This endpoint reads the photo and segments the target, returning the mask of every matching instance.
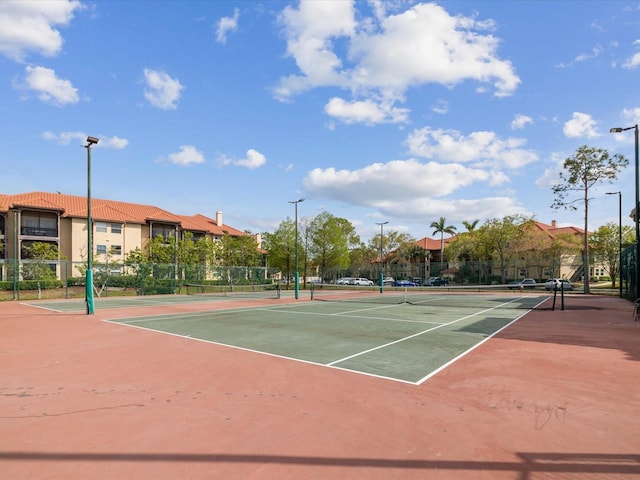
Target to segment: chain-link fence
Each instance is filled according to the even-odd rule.
[[[637,247],[635,244],[623,250],[621,257],[621,273],[620,277],[622,286],[623,296],[631,300],[636,300],[638,276],[637,263]]]
[[[397,280],[402,279],[427,279],[431,277],[442,277],[447,279],[452,283],[463,285],[486,285],[504,283],[525,278],[532,278],[538,281],[542,282],[550,278],[566,278],[572,281],[581,281],[584,271],[581,258],[576,256],[559,259],[555,258],[527,258],[501,261],[497,260],[486,260],[443,262],[429,262],[425,263],[409,262],[390,263],[384,265],[383,277],[392,277]],[[364,266],[358,269],[354,269],[330,272],[329,278],[325,275],[324,281],[330,281],[341,277],[364,277],[376,280],[380,277],[380,265]],[[608,280],[608,277],[593,277],[598,280]]]
[[[259,285],[275,283],[280,279],[278,270],[261,267],[237,267],[148,263],[131,265],[127,264],[93,262],[93,285],[96,296],[174,294],[186,293],[187,285]],[[84,298],[87,264],[82,262],[59,261],[7,260],[0,263],[0,299],[69,298]]]

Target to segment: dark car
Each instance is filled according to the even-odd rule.
[[[509,287],[509,289],[532,289],[536,287],[536,282],[534,279],[530,278],[527,278],[517,281],[510,282]]]
[[[400,287],[415,287],[416,285],[414,282],[406,280],[396,280],[394,284],[395,286]]]

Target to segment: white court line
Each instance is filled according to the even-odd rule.
[[[451,325],[466,319],[488,312],[519,300],[526,297],[519,297],[487,309],[447,322],[400,339],[351,355],[335,361],[328,364],[329,366],[333,366],[337,364],[365,354],[397,344],[414,338],[441,328],[447,326]]]

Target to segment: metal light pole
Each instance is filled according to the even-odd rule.
[[[86,300],[86,314],[94,314],[95,310],[94,302],[93,287],[92,256],[93,251],[92,242],[92,229],[91,206],[91,147],[99,142],[99,139],[94,137],[89,136],[87,139],[87,144],[83,147],[87,149],[87,259],[86,282],[86,292],[85,296]]]
[[[300,198],[299,200],[293,201],[289,201],[290,204],[294,204],[295,208],[295,270],[294,289],[295,299],[299,299],[299,281],[298,258],[298,204],[304,201],[304,198]]]
[[[636,289],[635,294],[635,300],[640,299],[640,217],[640,213],[639,209],[640,199],[639,163],[639,137],[638,124],[631,127],[622,128],[618,127],[609,129],[611,133],[618,133],[629,130],[634,129],[635,141],[635,201],[633,210],[635,213],[634,217],[636,246],[635,253],[636,258],[635,271],[635,285]]]
[[[375,224],[380,226],[380,264],[381,266],[380,271],[380,275],[379,280],[380,278],[379,286],[380,284],[380,293],[383,293],[383,283],[384,279],[383,272],[384,265],[383,260],[383,227],[384,225],[390,223],[387,221],[384,222],[375,222],[377,223]]]
[[[622,298],[623,294],[621,269],[622,267],[622,198],[621,191],[616,192],[606,192],[605,195],[618,195],[619,199],[619,245],[619,265],[618,269],[619,281],[619,297]]]

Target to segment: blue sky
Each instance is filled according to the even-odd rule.
[[[255,233],[275,230],[282,220],[295,216],[291,201],[303,198],[298,217],[312,217],[324,211],[351,221],[364,241],[379,232],[376,222],[390,222],[384,228],[409,233],[416,238],[434,235],[429,225],[442,217],[463,232],[462,221],[484,220],[521,212],[546,223],[583,226],[583,211],[552,210],[552,187],[563,161],[584,144],[625,155],[631,163],[615,183],[591,191],[589,229],[618,220],[618,198],[604,193],[622,191],[624,224],[633,225],[628,216],[634,200],[634,132],[613,135],[608,129],[640,123],[640,1],[444,1],[440,2],[319,0],[296,2],[274,1],[0,1],[0,97],[2,193],[46,191],[86,196],[86,150],[81,147],[89,134],[101,139],[92,152],[92,196],[155,205],[178,214],[203,214],[214,218],[219,209],[226,224]]]

